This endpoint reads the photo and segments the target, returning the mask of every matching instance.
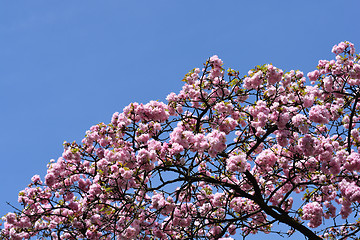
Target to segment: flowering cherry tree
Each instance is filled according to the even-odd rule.
[[[358,239],[360,228],[359,212],[360,196],[360,133],[360,61],[351,42],[342,42],[332,48],[332,52],[336,54],[336,60],[320,60],[315,70],[307,74],[309,83],[301,70],[286,72],[271,65],[257,66],[242,78],[234,69],[224,70],[222,61],[216,56],[209,58],[202,69],[196,68],[185,75],[183,87],[179,94],[171,93],[167,96],[167,103],[152,101],[146,104],[131,103],[120,113],[114,113],[109,124],[102,123],[92,126],[81,143],[64,143],[64,151],[60,159],[49,162],[47,173],[43,180],[36,174],[27,188],[19,193],[18,201],[23,206],[4,216],[1,236],[5,239],[28,239],[32,237],[59,239],[230,239],[260,232],[289,236],[296,232],[303,234],[307,239]],[[285,227],[277,227],[279,223]]]

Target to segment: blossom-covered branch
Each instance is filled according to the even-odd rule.
[[[151,100],[148,104],[131,103],[120,113],[115,113],[109,124],[102,123],[92,126],[81,143],[64,143],[64,152],[60,158],[49,163],[47,173],[43,180],[36,174],[29,186],[19,193],[19,202],[23,207],[5,216],[1,236],[5,239],[28,239],[34,236],[55,239],[228,239],[260,232],[291,236],[296,231],[311,239],[358,238],[360,223],[355,217],[359,214],[360,192],[360,155],[358,151],[360,144],[359,124],[360,116],[360,61],[351,42],[343,42],[334,46],[335,60],[320,60],[315,70],[307,74],[310,83],[301,71],[284,71],[270,64],[255,67],[243,77],[234,69],[225,70],[222,61],[216,56],[209,58],[202,69],[195,68],[183,77],[184,85],[179,93],[169,93],[166,103]],[[277,228],[275,223],[280,223],[285,227]]]

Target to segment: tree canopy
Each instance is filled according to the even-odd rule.
[[[315,70],[307,74],[308,80],[300,70],[286,72],[270,64],[257,66],[242,77],[235,69],[225,70],[222,60],[215,56],[208,59],[202,69],[196,68],[185,74],[183,87],[179,93],[169,93],[166,103],[151,100],[148,104],[130,103],[121,113],[115,112],[109,124],[102,123],[92,126],[81,143],[64,143],[64,151],[61,157],[49,163],[46,175],[42,181],[39,175],[32,177],[30,185],[19,193],[18,200],[22,207],[4,216],[1,237],[5,239],[28,239],[32,236],[56,239],[230,239],[260,232],[289,236],[298,231],[309,239],[358,239],[360,228],[359,214],[360,192],[360,155],[358,151],[360,144],[359,124],[360,116],[360,61],[352,43],[344,41],[334,46],[332,51],[337,57],[333,60],[320,60]],[[286,227],[276,228],[278,222]]]

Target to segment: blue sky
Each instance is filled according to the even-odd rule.
[[[50,159],[61,156],[63,141],[80,141],[91,126],[100,122],[109,123],[113,112],[120,111],[131,102],[147,102],[151,100],[163,100],[171,92],[179,92],[182,85],[181,79],[190,69],[201,66],[208,57],[217,54],[225,63],[225,68],[230,67],[239,70],[242,75],[257,64],[272,63],[283,70],[300,69],[306,73],[315,69],[318,59],[329,59],[334,57],[330,51],[333,45],[345,40],[353,42],[358,53],[360,49],[359,15],[360,1],[319,0],[315,1],[227,1],[198,0],[194,1],[156,0],[123,1],[119,0],[96,1],[92,0],[60,1],[38,0],[0,1],[0,100],[1,112],[0,125],[2,130],[0,137],[1,166],[0,171],[0,216],[12,209],[5,202],[17,203],[17,193],[28,185],[33,174],[46,175],[46,165]]]

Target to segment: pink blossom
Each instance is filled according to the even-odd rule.
[[[215,157],[216,155],[217,154],[223,151],[226,147],[226,140],[225,133],[215,130],[214,130],[206,136],[206,138],[210,146],[208,152],[211,157]]]
[[[235,129],[238,124],[237,121],[230,117],[229,117],[225,119],[220,123],[219,130],[225,133],[225,134],[229,134],[231,131]]]
[[[223,193],[215,193],[212,200],[212,205],[215,207],[220,207],[225,205],[226,203],[225,198],[226,200],[226,195]]]
[[[15,224],[16,220],[16,214],[12,213],[8,213],[6,216],[6,220],[8,224]]]
[[[360,154],[356,152],[352,152],[347,158],[344,165],[344,168],[350,171],[360,171]]]
[[[324,85],[324,89],[328,92],[332,92],[333,90],[334,84],[333,77],[331,76],[327,76],[329,77],[325,77],[323,80]]]
[[[302,114],[297,114],[291,118],[291,120],[295,127],[299,128],[299,129],[302,134],[306,134],[308,132],[310,123],[309,122],[307,118]]]
[[[205,135],[199,133],[194,136],[194,140],[193,149],[195,152],[198,152],[203,153],[207,148],[208,150],[209,145],[205,136]]]
[[[327,106],[319,105],[315,105],[310,109],[309,116],[310,120],[316,123],[325,124],[329,122],[330,118],[330,114],[326,107]]]
[[[275,164],[278,159],[274,153],[271,149],[267,149],[263,151],[256,157],[255,163],[261,168],[265,168],[264,169],[268,170]]]
[[[343,180],[339,183],[339,187],[343,196],[350,202],[359,202],[360,204],[360,187],[356,185],[357,184],[353,182],[349,182],[345,180]]]
[[[311,81],[315,81],[319,78],[320,74],[318,70],[316,70],[314,71],[307,74],[307,75],[310,80]]]
[[[284,112],[286,113],[281,113],[279,116],[277,123],[278,127],[280,130],[285,128],[287,123],[288,123],[291,118],[291,116],[289,112]]]
[[[55,184],[56,180],[56,179],[55,175],[51,172],[49,172],[45,177],[45,184],[46,184],[50,187]]]
[[[307,133],[304,137],[299,140],[299,146],[305,156],[310,156],[314,154],[315,150],[315,142],[313,138],[308,134]]]
[[[337,55],[338,55],[344,52],[347,47],[350,47],[350,54],[354,54],[355,50],[354,45],[352,43],[345,41],[346,42],[341,42],[337,45],[334,45],[332,49],[332,52],[336,54]]]
[[[41,180],[39,175],[35,175],[30,179],[36,184],[37,183],[42,184]]]
[[[278,69],[272,65],[267,65],[268,73],[267,71],[268,83],[272,85],[280,81],[282,77],[283,73],[284,72],[280,69]]]
[[[247,89],[255,89],[260,86],[261,83],[262,85],[263,79],[262,80],[263,73],[261,71],[257,71],[252,77],[246,77],[244,80],[244,88]]]
[[[301,209],[303,210],[301,219],[302,218],[304,220],[310,220],[310,222],[308,224],[309,227],[314,228],[315,228],[321,225],[322,221],[323,211],[322,206],[317,202],[311,202],[307,204]]]
[[[228,171],[235,172],[245,172],[248,166],[248,164],[246,160],[246,156],[245,154],[241,154],[239,155],[235,155],[231,156],[226,160],[227,164],[226,168]]]

